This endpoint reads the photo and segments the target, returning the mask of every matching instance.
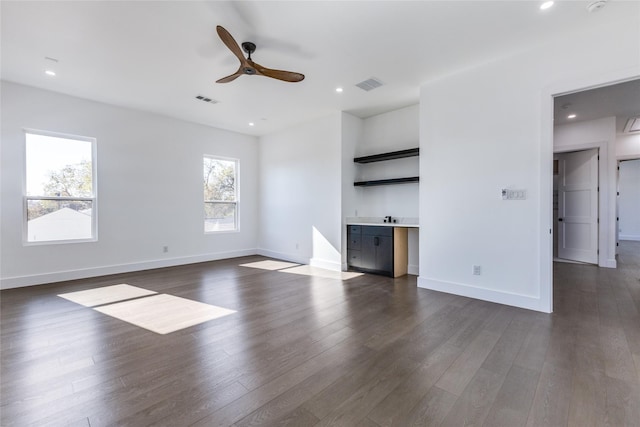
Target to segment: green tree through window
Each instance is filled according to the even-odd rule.
[[[25,229],[26,241],[32,243],[63,241],[95,240],[95,190],[93,157],[95,140],[92,138],[72,137],[27,131],[26,136],[26,191],[25,198],[26,208]]]
[[[237,216],[238,210],[238,200],[237,177],[238,162],[234,160],[205,156],[203,160],[204,213],[205,217],[204,225],[205,232],[228,231],[238,230]]]

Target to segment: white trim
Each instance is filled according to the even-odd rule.
[[[37,129],[31,128],[23,128],[23,133],[28,133],[57,138],[66,139],[71,139],[84,141],[89,142],[95,142],[97,138],[73,134],[51,131]]]
[[[407,273],[411,275],[419,275],[419,265],[413,265],[409,264],[407,269]]]
[[[333,261],[315,258],[311,258],[309,264],[311,266],[320,268],[333,271],[341,271],[341,264],[342,263]]]
[[[310,259],[291,254],[283,253],[260,248],[257,249],[257,254],[263,256],[280,260],[306,265],[310,265]]]
[[[620,234],[619,236],[619,240],[640,241],[640,235],[632,235]]]
[[[0,289],[7,289],[52,283],[70,280],[82,279],[100,276],[138,271],[182,265],[255,255],[258,251],[255,249],[247,249],[235,251],[214,253],[158,260],[153,260],[131,263],[89,268],[23,276],[12,277],[0,279]]]
[[[635,160],[640,159],[640,156],[637,154],[630,154],[626,155],[622,155],[616,156],[616,159],[618,160],[618,164],[621,161],[631,160]]]
[[[483,300],[527,309],[549,313],[552,312],[546,306],[545,302],[541,298],[537,298],[525,295],[497,291],[485,288],[481,288],[459,283],[448,282],[420,277],[418,277],[417,286],[421,288],[442,292]]]

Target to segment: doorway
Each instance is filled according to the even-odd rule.
[[[598,149],[592,149],[554,154],[554,175],[553,179],[554,209],[554,261],[598,264],[599,206],[599,160]]]
[[[548,244],[542,251],[543,259],[548,260],[541,267],[543,282],[541,290],[541,299],[549,312],[553,312],[554,278],[554,266],[559,259],[555,237],[558,221],[554,182],[557,178],[553,171],[554,162],[558,171],[557,157],[562,152],[575,152],[595,148],[599,151],[598,196],[600,200],[598,214],[598,267],[617,268],[616,249],[617,213],[617,159],[640,158],[640,144],[635,143],[637,135],[625,135],[625,125],[630,118],[640,116],[640,74],[612,73],[607,80],[594,79],[587,83],[583,81],[581,89],[569,81],[543,92],[544,99],[551,97],[550,110],[543,110],[553,118],[543,124],[543,131],[550,136],[551,146],[543,146],[543,151],[549,148],[550,156],[543,155],[543,186],[549,189],[543,202],[543,210],[549,213],[543,223],[549,234]],[[589,264],[585,264],[583,268],[594,268]]]
[[[617,228],[616,226],[617,247],[620,240],[640,241],[640,158],[635,159],[618,160],[617,212]]]

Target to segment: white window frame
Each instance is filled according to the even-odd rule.
[[[236,158],[226,157],[215,155],[204,154],[202,157],[202,161],[207,158],[218,160],[234,162],[235,177],[234,181],[235,187],[235,202],[211,200],[203,200],[203,207],[208,203],[235,204],[235,216],[234,220],[235,228],[232,230],[224,230],[204,231],[204,234],[212,234],[235,233],[240,232],[240,160]],[[206,218],[204,214],[204,208],[203,210],[202,224],[204,225]]]
[[[98,229],[97,225],[98,209],[97,184],[97,142],[96,138],[28,128],[24,128],[24,151],[23,189],[22,187],[23,201],[23,231],[23,246],[53,245],[60,244],[98,242]],[[27,144],[26,139],[27,134],[46,136],[74,140],[90,142],[91,146],[92,170],[92,197],[65,197],[49,196],[27,195],[27,161],[26,148]],[[92,237],[85,239],[72,239],[40,241],[28,241],[28,203],[30,200],[77,201],[90,201],[92,210],[91,221],[91,229]]]

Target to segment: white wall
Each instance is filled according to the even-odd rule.
[[[259,220],[260,238],[260,254],[336,270],[341,270],[342,224],[341,192],[342,188],[341,156],[342,113],[336,113],[289,129],[261,137],[259,145],[259,189],[260,199]]]
[[[640,158],[640,134],[617,134],[616,139],[615,150],[617,159],[629,159]]]
[[[620,162],[619,181],[619,189],[620,193],[619,202],[619,236],[620,240],[633,240],[640,241],[640,159],[628,160]]]
[[[216,259],[255,253],[257,245],[257,138],[181,121],[149,113],[121,108],[2,81],[1,92],[2,114],[1,166],[1,240],[2,260],[0,276],[3,288]],[[32,246],[24,246],[22,240],[24,153],[24,128],[29,128],[97,138],[98,242]],[[240,232],[204,235],[203,227],[202,154],[210,154],[240,159]],[[169,253],[163,253],[162,247],[169,246]]]
[[[604,14],[594,20],[594,27],[581,33],[567,33],[562,42],[533,48],[510,57],[487,58],[487,62],[464,70],[455,70],[450,74],[424,84],[421,89],[420,120],[420,269],[419,286],[542,311],[552,311],[551,274],[552,236],[550,232],[552,225],[552,95],[607,82],[613,76],[620,79],[640,75],[640,43],[637,36],[640,21],[637,13],[626,16],[623,22],[607,22]],[[500,188],[526,189],[528,199],[521,201],[502,201],[500,195]],[[472,275],[472,265],[482,265],[482,275]]]
[[[360,142],[356,148],[356,156],[364,156],[419,147],[419,104],[363,119],[363,133]],[[419,182],[409,184],[391,185],[368,187],[358,187],[356,190],[359,196],[358,216],[365,217],[383,217],[389,215],[396,217],[418,217]],[[356,171],[357,180],[369,180],[419,176],[419,160],[416,156],[410,158],[364,164],[352,164]]]
[[[600,221],[598,241],[599,245],[599,266],[616,268],[616,235],[615,230],[616,224],[616,158],[615,154],[616,146],[616,117],[608,117],[599,119],[555,126],[553,140],[555,153],[577,151],[594,148],[599,148],[599,215]]]
[[[343,112],[341,117],[342,121],[341,147],[342,175],[342,263],[342,270],[347,270],[347,242],[346,217],[354,217],[358,215],[358,210],[361,205],[362,192],[352,184],[357,180],[356,175],[357,171],[352,158],[357,157],[357,150],[361,143],[363,132],[364,121],[359,118]]]

